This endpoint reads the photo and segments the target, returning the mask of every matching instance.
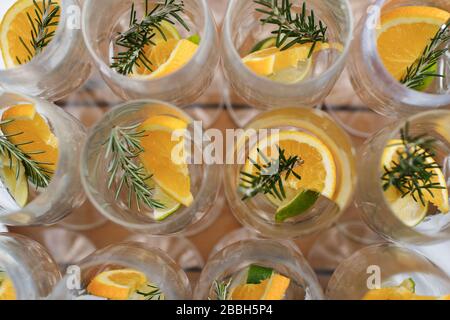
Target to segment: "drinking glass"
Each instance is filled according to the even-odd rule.
[[[117,33],[123,31],[128,27],[129,19],[129,11],[134,1],[138,16],[142,14],[144,7],[143,1],[139,2],[131,0],[86,0],[83,10],[83,34],[88,49],[103,78],[115,93],[122,98],[128,100],[149,98],[163,100],[182,106],[186,106],[194,102],[210,85],[214,77],[219,59],[217,32],[214,19],[207,4],[206,0],[184,0],[185,13],[181,16],[186,20],[192,34],[200,34],[201,41],[196,53],[187,65],[175,72],[159,79],[144,79],[128,77],[120,74],[110,67],[111,61],[111,46]],[[182,37],[186,35],[186,31],[178,25]],[[157,0],[150,0],[149,5],[156,4]]]
[[[237,242],[226,247],[211,257],[208,261],[200,277],[200,279],[194,292],[194,299],[199,300],[204,300],[209,299],[216,300],[217,296],[214,291],[215,284],[223,281],[227,282],[231,280],[252,264],[271,268],[280,274],[291,279],[291,283],[286,292],[285,300],[319,300],[323,299],[323,293],[315,275],[300,251],[276,241],[270,240],[246,240]]]
[[[151,283],[157,285],[167,300],[188,300],[191,296],[191,290],[188,278],[182,269],[164,252],[140,242],[125,242],[123,243],[111,245],[92,254],[73,266],[73,270],[78,269],[80,273],[80,286],[78,287],[69,285],[72,274],[68,272],[57,285],[51,296],[52,299],[63,300],[82,299],[86,294],[86,288],[90,282],[96,275],[109,270],[130,269],[136,270],[145,274]]]
[[[61,7],[60,18],[56,33],[51,41],[40,54],[36,55],[30,62],[13,68],[5,69],[0,68],[0,85],[8,90],[20,92],[32,96],[37,96],[52,101],[58,100],[81,87],[90,74],[91,66],[89,55],[85,47],[80,29],[81,19],[80,15],[81,9],[78,0],[60,0]]]
[[[348,66],[353,87],[362,101],[374,111],[386,117],[397,118],[408,116],[412,114],[438,108],[450,107],[450,91],[445,83],[438,93],[421,92],[409,88],[398,81],[387,71],[378,53],[377,42],[377,36],[381,14],[397,7],[415,5],[436,7],[450,12],[450,5],[449,1],[433,0],[377,0],[367,11],[355,31],[356,37],[349,58],[351,62]]]
[[[18,94],[0,91],[0,108],[1,112],[12,106],[22,104],[33,104],[40,115],[47,120],[58,142],[59,156],[56,169],[47,188],[32,191],[33,198],[28,202],[24,208],[2,201],[0,208],[0,222],[6,225],[15,226],[48,225],[56,223],[71,213],[71,211],[83,204],[85,198],[80,179],[78,158],[86,135],[84,126],[62,109],[47,101]]]
[[[327,114],[319,110],[304,108],[279,108],[274,110],[263,112],[255,118],[242,130],[242,134],[237,136],[237,142],[232,144],[227,153],[227,164],[224,169],[224,178],[225,192],[230,208],[237,219],[245,226],[266,237],[287,239],[302,237],[327,228],[337,221],[340,216],[351,202],[356,182],[356,169],[354,149],[348,136]],[[261,131],[269,133],[263,130],[284,130],[306,132],[316,137],[326,145],[333,156],[336,169],[336,190],[332,199],[321,196],[309,210],[294,219],[289,219],[284,222],[276,223],[274,219],[276,208],[262,195],[244,201],[239,187],[241,174],[246,158],[246,152],[255,148]]]
[[[394,287],[399,285],[406,279],[411,278],[415,283],[415,288],[416,294],[421,295],[433,296],[437,297],[449,294],[450,290],[450,280],[448,275],[431,262],[424,256],[416,252],[394,244],[380,244],[362,249],[341,263],[334,273],[326,290],[326,298],[334,300],[357,300],[362,299],[369,289],[379,289],[385,287]]]
[[[140,100],[130,102],[117,106],[107,113],[101,121],[91,130],[82,154],[81,169],[84,188],[89,198],[101,214],[116,223],[137,232],[143,232],[154,235],[165,235],[183,232],[189,234],[198,233],[210,224],[220,213],[222,209],[217,206],[221,180],[221,171],[219,167],[208,154],[202,152],[210,140],[206,131],[202,136],[198,136],[200,126],[182,110],[167,103],[154,100]],[[133,126],[146,120],[151,116],[166,115],[185,121],[189,124],[186,133],[185,141],[192,146],[191,150],[193,157],[187,161],[191,180],[191,191],[194,197],[193,203],[188,207],[183,207],[163,221],[156,221],[150,214],[146,214],[150,209],[141,208],[141,212],[133,208],[129,208],[127,204],[127,197],[124,193],[116,200],[114,191],[108,188],[108,165],[109,159],[105,159],[106,151],[105,142],[111,134],[111,130],[116,126]],[[201,161],[194,160],[195,154],[203,155]]]
[[[350,5],[347,0],[328,1],[324,0],[305,1],[308,9],[314,10],[315,16],[323,21],[328,27],[327,33],[330,43],[342,45],[342,51],[336,50],[330,50],[315,62],[311,76],[300,82],[293,84],[285,84],[273,81],[267,78],[258,76],[244,65],[241,57],[250,51],[253,45],[263,39],[269,37],[273,28],[268,25],[260,25],[261,14],[254,10],[260,6],[252,0],[229,0],[222,32],[223,69],[230,86],[226,100],[226,105],[233,119],[242,128],[258,110],[259,111],[282,107],[314,107],[322,102],[325,97],[329,94],[339,76],[344,68],[353,35],[353,18]],[[293,10],[300,10],[299,6],[294,6]]]
[[[392,139],[399,139],[401,129],[403,129],[408,122],[411,136],[425,135],[430,138],[435,139],[436,155],[433,159],[442,166],[448,190],[450,185],[450,125],[450,110],[435,110],[418,114],[390,125],[367,140],[358,154],[359,155],[358,166],[359,182],[357,198],[357,203],[361,210],[362,216],[366,223],[375,231],[388,240],[412,244],[429,244],[450,239],[450,215],[445,213],[429,215],[421,223],[414,227],[410,227],[401,221],[394,212],[384,194],[382,177],[384,172],[382,165],[382,158],[386,147],[390,145]]]
[[[44,248],[36,242],[23,236],[9,233],[0,233],[0,269],[4,270],[13,283],[17,300],[40,300],[48,297],[61,277],[58,267]]]

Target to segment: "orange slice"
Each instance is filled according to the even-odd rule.
[[[172,140],[172,134],[178,129],[182,134],[187,128],[188,124],[184,121],[174,117],[166,116],[156,116],[148,119],[136,130],[141,131],[146,131],[146,136],[140,139],[144,152],[140,154],[139,159],[147,171],[153,175],[152,179],[171,197],[185,206],[190,206],[194,200],[190,189],[190,179],[188,167],[186,161],[186,152],[184,149],[184,137],[178,137]],[[177,152],[176,155],[179,159],[173,159],[173,152]]]
[[[34,19],[36,16],[33,0],[19,0],[12,5],[4,16],[0,26],[0,46],[4,62],[6,67],[9,68],[19,65],[17,59],[22,62],[28,61],[30,54],[20,40],[22,38],[32,52],[33,56],[31,58],[35,55],[34,49],[29,44],[32,38],[31,37],[32,27],[28,18],[27,13]],[[48,28],[47,32],[50,33],[56,30],[57,26],[52,26]],[[43,0],[36,0],[41,9],[43,8]],[[59,0],[53,0],[53,3],[59,3]],[[54,20],[59,23],[59,17]]]
[[[53,173],[55,172],[58,160],[58,140],[52,132],[49,125],[41,115],[37,111],[33,104],[22,104],[9,107],[2,115],[2,121],[11,121],[2,125],[1,129],[4,134],[8,136],[8,140],[19,147],[23,152],[28,154],[34,160],[41,163],[41,167]]]
[[[408,67],[412,65],[416,59],[420,57],[425,48],[436,34],[441,26],[447,23],[450,18],[450,13],[435,7],[419,6],[403,6],[392,10],[382,15],[380,28],[377,41],[378,51],[386,69],[395,79],[400,80],[404,75]]]
[[[278,274],[274,273],[270,278],[265,280],[258,284],[243,284],[238,286],[234,288],[230,294],[231,300],[281,300],[283,299],[288,288],[290,283],[290,279]]]
[[[114,300],[127,300],[139,288],[147,283],[147,278],[144,273],[130,269],[120,269],[116,270],[106,271],[96,275],[92,281],[88,284],[87,290],[89,293],[96,296]]]

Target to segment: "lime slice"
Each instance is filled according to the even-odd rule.
[[[320,194],[319,192],[311,190],[304,190],[299,192],[296,197],[289,201],[285,204],[279,207],[276,213],[275,217],[275,221],[279,223],[283,222],[287,219],[298,216],[305,212],[313,206],[319,198]]]
[[[254,53],[254,52],[276,46],[276,37],[271,37],[264,39],[259,42],[254,46],[250,52],[250,53]]]
[[[18,160],[14,158],[10,158],[9,156],[0,154],[0,179],[2,183],[7,190],[9,194],[14,200],[16,204],[22,208],[26,205],[28,198],[28,183],[27,178],[25,174],[25,170],[22,164]]]
[[[280,71],[269,76],[268,78],[274,81],[286,84],[294,84],[299,82],[303,80],[307,77],[310,72],[312,65],[312,59],[310,58],[304,61],[300,61],[297,68],[287,68]]]
[[[421,91],[423,92],[427,90],[434,81],[436,77],[435,77],[430,76],[425,78],[424,83],[420,86],[416,88],[417,91]],[[437,64],[434,64],[427,72],[427,73],[432,74],[438,74],[438,68]]]
[[[415,293],[415,287],[416,285],[413,279],[412,278],[408,278],[401,283],[399,287],[405,288],[406,289],[412,293]]]
[[[162,188],[155,184],[153,191],[153,199],[164,205],[164,209],[154,209],[153,215],[156,221],[162,221],[164,220],[178,210],[181,206],[181,204],[172,198],[166,193],[164,192]]]
[[[271,277],[273,273],[273,269],[259,266],[257,265],[251,265],[248,270],[247,279],[246,283],[249,284],[258,284],[267,279]]]
[[[199,45],[201,41],[201,39],[200,35],[196,34],[195,34],[191,36],[186,39],[194,43],[195,44]]]

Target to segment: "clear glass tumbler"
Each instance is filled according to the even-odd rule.
[[[353,35],[353,19],[351,7],[347,0],[328,1],[324,0],[305,1],[308,9],[314,10],[317,19],[321,19],[328,27],[328,42],[342,46],[342,50],[330,50],[325,59],[315,62],[312,75],[300,82],[293,84],[285,84],[273,81],[267,78],[258,76],[245,66],[242,60],[242,56],[247,54],[253,45],[265,38],[269,37],[273,28],[268,25],[260,25],[261,13],[254,11],[259,5],[252,0],[230,0],[222,30],[223,67],[225,75],[229,82],[231,90],[228,94],[227,106],[234,120],[242,127],[248,119],[248,111],[241,103],[247,104],[252,108],[257,108],[261,110],[266,110],[281,107],[314,107],[321,103],[330,92],[344,68]],[[239,103],[232,95],[242,98],[243,102]],[[300,10],[296,3],[292,10]]]
[[[83,299],[87,294],[86,289],[88,285],[95,276],[106,271],[124,269],[131,269],[144,273],[152,284],[156,285],[164,295],[166,300],[186,300],[191,298],[191,290],[188,278],[185,273],[167,254],[160,250],[140,242],[125,242],[120,244],[111,245],[92,254],[81,261],[77,265],[71,266],[66,275],[62,279],[56,287],[51,297],[52,299],[63,300]],[[71,286],[73,274],[69,270],[75,270],[79,271],[80,281],[79,285]]]
[[[355,32],[356,36],[351,52],[348,66],[353,87],[360,98],[366,105],[376,112],[388,117],[397,118],[432,109],[441,108],[450,106],[450,91],[447,84],[440,94],[413,90],[404,85],[394,78],[386,69],[378,53],[377,36],[380,18],[383,13],[395,8],[403,6],[428,6],[450,11],[450,2],[439,0],[377,0],[367,11],[366,15],[361,19]]]
[[[77,120],[62,109],[46,101],[17,94],[0,91],[0,112],[4,112],[9,107],[22,104],[32,104],[48,123],[58,142],[59,156],[56,169],[47,188],[38,190],[33,193],[33,198],[22,209],[20,206],[3,203],[0,207],[0,222],[6,225],[15,226],[48,225],[56,223],[70,214],[72,210],[82,205],[85,199],[79,172],[79,158],[86,134],[84,126]],[[35,189],[31,186],[30,190]]]
[[[211,219],[215,219],[220,212],[218,197],[222,178],[220,169],[210,156],[203,152],[205,146],[211,141],[206,132],[202,135],[201,126],[180,109],[164,102],[153,100],[139,100],[120,105],[108,112],[100,122],[92,128],[83,151],[81,165],[82,179],[85,190],[90,200],[105,217],[120,225],[137,232],[143,232],[154,235],[165,235],[183,232],[191,235],[200,231],[211,223]],[[127,194],[122,194],[116,201],[115,192],[108,187],[108,167],[109,159],[105,158],[107,149],[105,143],[110,135],[113,128],[117,126],[127,127],[141,123],[151,117],[162,115],[168,116],[187,122],[188,126],[186,133],[186,144],[190,144],[191,148],[186,148],[192,157],[188,157],[188,168],[191,179],[191,191],[194,199],[192,204],[188,207],[183,206],[174,213],[162,221],[157,221],[151,213],[151,209],[146,207],[140,211],[127,205]]]
[[[39,300],[47,298],[51,293],[53,289],[62,277],[56,264],[44,248],[36,242],[23,236],[9,233],[0,233],[0,270],[4,271],[13,284],[17,300]]]
[[[236,142],[231,144],[227,153],[227,163],[224,169],[225,192],[230,208],[237,219],[245,226],[255,231],[265,237],[289,239],[302,237],[330,227],[341,215],[352,201],[356,182],[356,173],[355,152],[348,136],[327,114],[319,110],[306,108],[280,108],[275,110],[263,112],[252,120],[237,137]],[[328,149],[335,164],[336,180],[335,191],[331,199],[321,196],[307,211],[292,219],[288,219],[283,222],[275,222],[276,207],[271,203],[265,195],[259,195],[251,199],[243,200],[243,194],[240,187],[243,169],[247,159],[249,150],[253,150],[265,135],[270,135],[271,130],[288,131],[306,133],[320,140]]]
[[[372,229],[385,238],[394,241],[412,244],[429,244],[450,239],[450,215],[446,212],[426,216],[424,220],[415,226],[407,226],[395,213],[383,190],[383,182],[382,177],[385,173],[382,163],[386,148],[391,145],[393,139],[399,139],[401,130],[408,122],[411,136],[417,136],[424,135],[428,138],[435,139],[435,149],[436,155],[434,159],[438,165],[442,167],[447,190],[450,189],[450,124],[450,110],[436,110],[418,114],[406,119],[397,122],[379,132],[367,140],[358,153],[358,165],[359,183],[357,197],[357,203],[361,210],[362,216],[365,221]]]
[[[28,63],[13,68],[5,69],[0,69],[0,85],[8,90],[17,91],[32,96],[37,96],[52,101],[59,100],[82,86],[89,76],[91,69],[91,64],[89,55],[84,44],[81,29],[81,8],[78,0],[61,0],[61,9],[60,20],[54,37],[41,53],[36,56]]]
[[[144,10],[144,1],[138,2],[131,0],[87,0],[84,5],[83,12],[83,33],[86,44],[104,80],[116,94],[124,99],[141,99],[148,98],[166,101],[182,106],[187,106],[201,96],[204,91],[209,87],[214,77],[219,59],[219,55],[216,25],[206,0],[184,0],[185,13],[183,15],[192,33],[200,35],[201,41],[197,51],[187,65],[175,72],[159,79],[144,79],[128,77],[120,74],[110,67],[111,61],[111,45],[117,32],[123,31],[128,27],[130,6],[135,2],[135,7],[138,13]],[[150,0],[148,5],[153,5],[159,1]]]
[[[323,292],[314,273],[303,256],[300,251],[276,241],[270,240],[243,240],[235,243],[226,247],[211,257],[208,261],[201,275],[194,293],[194,299],[199,300],[205,300],[207,299],[218,300],[216,288],[218,283],[232,283],[234,279],[238,279],[249,266],[255,264],[259,266],[272,269],[276,272],[291,280],[284,297],[285,300],[319,300],[323,299]]]
[[[362,249],[351,256],[340,264],[334,273],[330,281],[325,294],[328,299],[335,300],[361,300],[370,289],[378,289],[388,287],[395,287],[401,284],[404,280],[410,279],[414,281],[416,294],[426,296],[440,297],[449,294],[450,290],[450,280],[447,274],[435,265],[424,256],[414,251],[392,244],[380,244]]]

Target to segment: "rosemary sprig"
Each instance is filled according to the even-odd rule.
[[[214,291],[216,296],[216,300],[227,300],[229,294],[229,290],[232,280],[231,278],[228,282],[222,281],[223,282],[214,281]]]
[[[37,151],[25,153],[20,148],[20,146],[28,145],[33,143],[32,141],[19,144],[14,144],[9,141],[8,138],[24,134],[22,132],[11,135],[0,135],[0,153],[9,159],[9,167],[13,168],[13,157],[24,166],[26,177],[38,188],[45,188],[49,185],[51,178],[51,174],[54,174],[50,170],[43,168],[42,165],[52,165],[52,163],[41,162],[33,160],[30,156],[44,153],[44,151]],[[16,165],[16,179],[18,179],[20,172],[20,166]],[[13,121],[14,120],[9,120],[0,122],[0,127]]]
[[[136,159],[144,150],[140,144],[140,138],[145,137],[145,131],[136,131],[139,124],[128,127],[114,127],[111,131],[110,135],[106,142],[107,148],[105,159],[111,158],[108,167],[109,180],[108,183],[108,188],[111,188],[119,173],[121,176],[115,194],[115,200],[119,198],[121,192],[125,186],[128,188],[128,207],[131,208],[133,200],[133,195],[138,210],[140,211],[140,204],[143,203],[149,207],[154,209],[159,208],[164,208],[164,205],[158,202],[153,199],[153,189],[145,182],[153,177],[148,174],[142,164],[136,163]]]
[[[398,161],[393,162],[391,168],[384,166],[384,173],[382,177],[383,182],[383,188],[385,191],[392,186],[402,193],[402,197],[409,195],[417,202],[421,202],[425,206],[425,193],[429,193],[433,197],[432,189],[445,189],[437,182],[431,181],[436,175],[433,169],[441,169],[441,166],[431,159],[436,155],[434,149],[435,139],[431,138],[426,135],[411,136],[409,130],[409,122],[405,126],[401,131],[401,143],[391,146],[402,146],[401,150],[397,151],[399,157]]]
[[[328,41],[326,35],[327,27],[320,19],[318,22],[312,9],[308,14],[305,1],[303,3],[301,12],[293,14],[291,0],[254,0],[255,3],[261,6],[255,10],[265,15],[260,21],[264,24],[271,24],[277,26],[279,30],[275,30],[271,33],[276,35],[276,46],[282,50],[285,50],[297,44],[313,43],[309,53],[310,58],[318,42],[324,42]]]
[[[444,75],[435,72],[433,69],[439,61],[443,55],[447,53],[449,49],[446,45],[450,40],[450,21],[448,21],[445,26],[442,27],[431,40],[431,42],[427,45],[422,54],[412,65],[408,67],[406,72],[400,81],[403,84],[412,89],[416,90],[423,86],[427,78],[432,77],[439,77],[443,79]]]
[[[158,31],[163,37],[166,40],[161,24],[164,20],[174,25],[177,20],[189,32],[189,28],[179,14],[184,12],[184,4],[182,0],[165,0],[156,4],[152,10],[149,10],[148,0],[145,0],[145,12],[144,17],[140,20],[137,19],[137,14],[134,3],[132,5],[130,15],[129,29],[124,32],[118,34],[115,40],[115,44],[126,49],[112,58],[114,62],[110,66],[121,74],[126,75],[131,73],[135,65],[139,67],[143,66],[153,72],[151,66],[151,62],[145,55],[144,49],[148,45],[156,45],[152,40]]]
[[[163,300],[164,298],[163,294],[159,287],[158,287],[155,285],[151,284],[147,284],[147,287],[151,290],[148,292],[140,291],[136,291],[137,294],[142,296],[146,299],[144,300]]]
[[[256,168],[257,172],[253,174],[247,172],[241,171],[241,182],[240,186],[244,192],[244,196],[241,200],[246,200],[255,196],[260,193],[272,195],[280,200],[284,200],[286,196],[285,190],[283,184],[283,174],[286,181],[291,175],[300,180],[302,178],[293,170],[304,162],[299,156],[291,156],[287,158],[284,150],[278,147],[278,158],[274,159],[268,159],[266,155],[258,149],[258,152],[264,163],[260,164],[256,161],[252,159],[249,159]]]
[[[28,54],[27,61],[22,61],[16,56],[17,63],[21,64],[29,62],[35,56],[41,52],[47,46],[54,36],[56,32],[56,30],[50,31],[50,28],[58,26],[60,7],[57,2],[50,0],[41,0],[42,6],[40,6],[36,0],[33,0],[34,10],[34,17],[27,13],[27,17],[31,27],[31,38],[28,44],[21,36],[19,40],[26,50]]]

